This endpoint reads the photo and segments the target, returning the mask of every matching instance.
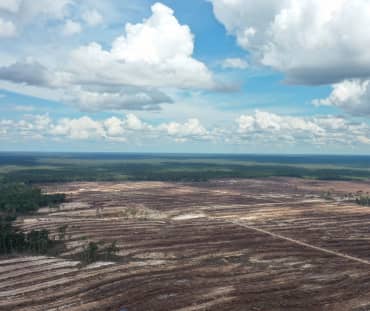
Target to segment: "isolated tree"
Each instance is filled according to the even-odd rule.
[[[87,246],[85,246],[82,253],[81,254],[81,261],[86,264],[92,263],[93,262],[97,260],[98,254],[98,244],[94,242],[89,242]]]
[[[59,240],[63,240],[65,239],[66,231],[68,227],[68,225],[66,224],[64,225],[63,225],[59,227],[58,228],[58,236]]]
[[[105,252],[106,250],[106,258],[107,260],[113,258],[119,250],[119,248],[117,246],[117,241],[113,241],[106,249]]]

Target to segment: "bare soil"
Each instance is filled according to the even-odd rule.
[[[43,208],[35,215],[17,219],[17,225],[24,230],[46,228],[58,240],[58,227],[68,224],[65,237],[66,249],[57,257],[31,256],[0,259],[0,310],[128,310],[158,311],[225,310],[259,310],[263,311],[284,310],[370,310],[370,208],[356,205],[342,200],[344,195],[350,192],[370,192],[370,183],[360,182],[311,181],[291,178],[276,178],[255,180],[218,180],[202,183],[135,182],[117,183],[69,183],[42,186],[47,193],[65,192],[69,201],[58,208]],[[89,241],[99,242],[101,247],[115,240],[120,250],[114,260],[101,261],[82,267],[75,257]],[[324,200],[320,194],[329,190],[332,194],[333,200]]]

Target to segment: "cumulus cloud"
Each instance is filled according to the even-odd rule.
[[[115,39],[110,50],[106,50],[99,44],[95,42],[72,51],[72,61],[71,66],[81,82],[89,83],[105,81],[107,83],[118,85],[125,84],[149,87],[205,88],[215,87],[212,75],[205,65],[192,57],[194,46],[194,38],[188,25],[181,25],[176,18],[172,9],[160,3],[152,5],[152,15],[141,23],[135,24],[126,23],[124,34]]]
[[[4,24],[10,29],[12,29],[12,34],[16,35],[15,29],[24,27],[24,26],[36,21],[41,22],[52,19],[63,20],[68,13],[68,6],[73,3],[73,0],[36,0],[38,1],[30,0],[0,0],[0,18],[6,16],[9,20]],[[1,24],[5,22],[0,19],[0,20],[0,30],[5,26]]]
[[[82,15],[82,18],[89,26],[94,27],[103,23],[103,18],[101,14],[96,10],[87,10],[89,11],[85,11]]]
[[[181,142],[185,141],[189,139],[210,139],[210,134],[200,122],[197,118],[192,118],[183,123],[173,122],[162,124],[159,128],[163,130],[170,136],[173,137],[178,141],[182,141]]]
[[[360,136],[357,137],[358,141],[363,144],[370,145],[370,138],[365,136],[360,135]]]
[[[136,115],[132,114],[128,114],[125,121],[124,122],[125,125],[128,130],[141,130],[146,129],[151,127],[149,126],[139,119]]]
[[[24,119],[17,122],[13,120],[11,124],[7,129],[9,133],[15,132],[24,137],[28,138],[32,138],[39,139],[43,137],[45,133],[49,130],[49,126],[51,125],[51,120],[48,115],[26,115]]]
[[[125,131],[123,127],[123,121],[120,119],[116,117],[112,117],[107,119],[103,122],[103,123],[106,130],[108,136],[112,136],[114,137],[123,135]]]
[[[81,33],[82,29],[80,23],[73,21],[69,19],[65,23],[62,30],[63,35],[68,36],[69,36]]]
[[[264,65],[269,66],[284,73],[288,82],[303,84],[329,84],[338,82],[344,79],[370,77],[370,55],[367,50],[370,45],[370,2],[366,0],[353,1],[349,0],[332,0],[328,1],[316,0],[304,0],[300,1],[292,0],[265,0],[256,2],[252,0],[209,0],[213,3],[214,14],[219,21],[224,24],[228,32],[236,36],[238,44],[253,55],[256,59]]]
[[[105,133],[103,125],[100,122],[93,120],[90,117],[84,116],[78,119],[74,119],[64,118],[57,122],[57,124],[51,126],[50,130],[50,134],[58,136],[65,136],[73,139],[84,140],[94,138],[100,138],[105,136]]]
[[[75,118],[63,118],[54,120],[47,115],[27,115],[21,120],[0,120],[0,129],[8,138],[19,137],[42,139],[85,140],[96,141],[141,143],[151,141],[161,142],[172,141],[177,143],[207,141],[213,143],[221,143],[225,145],[264,146],[279,146],[283,148],[298,145],[303,145],[310,148],[325,148],[329,146],[347,146],[344,148],[350,148],[358,146],[370,145],[370,125],[360,122],[350,122],[341,117],[335,116],[298,117],[281,115],[265,111],[256,111],[253,113],[240,115],[233,124],[227,123],[222,126],[206,126],[199,120],[195,118],[180,121],[170,121],[157,124],[151,124],[144,121],[134,114],[130,113],[124,117],[112,116],[105,119],[96,119],[86,116]]]
[[[121,142],[126,141],[127,137],[126,136],[135,132],[140,132],[144,130],[148,132],[152,131],[154,129],[146,124],[134,115],[130,114],[125,119],[121,119],[117,117],[113,116],[104,120],[94,120],[87,116],[74,119],[68,118],[61,119],[50,125],[48,133],[50,135],[58,137],[64,137],[76,140],[95,140],[104,139],[102,140]]]
[[[4,80],[11,81],[17,83],[25,83],[25,84],[41,86],[41,85],[45,86],[49,84],[49,75],[47,70],[44,66],[39,63],[30,61],[20,61],[7,66],[0,67],[0,80]]]
[[[14,37],[17,33],[16,27],[13,23],[12,21],[5,20],[0,17],[0,38],[5,38]]]
[[[296,134],[300,132],[304,132],[308,134],[317,135],[323,135],[326,131],[315,122],[302,118],[287,116],[281,116],[273,113],[261,111],[257,110],[254,115],[244,115],[240,116],[237,120],[239,127],[239,132],[242,133],[263,132],[280,133],[286,132],[288,134]]]
[[[151,88],[128,86],[110,88],[104,87],[102,89],[91,87],[86,88],[80,87],[74,87],[62,97],[66,102],[73,103],[79,106],[81,110],[86,111],[113,110],[159,110],[160,104],[167,103],[172,103],[172,99],[160,90]]]
[[[365,80],[353,79],[351,80],[347,80],[333,85],[331,94],[327,98],[314,100],[313,103],[316,105],[326,105],[335,106],[340,108],[354,115],[370,115],[370,80]]]
[[[60,95],[56,99],[70,104],[77,105],[82,111],[117,110],[159,110],[160,104],[167,103],[173,103],[172,99],[162,91],[156,88],[131,86],[129,85],[115,86],[103,85],[96,84],[88,85],[78,85],[78,83],[74,83],[74,79],[70,73],[66,72],[51,72],[49,69],[37,62],[31,61],[20,61],[7,66],[0,67],[0,80],[9,81],[33,86],[49,88],[59,90]]]
[[[0,3],[0,10],[2,10],[14,13],[18,11],[21,1],[22,0],[2,0]]]
[[[26,115],[25,119],[19,121],[11,120],[0,120],[0,127],[4,133],[29,137],[60,138],[66,138],[74,140],[103,140],[120,142],[125,141],[129,138],[149,139],[162,139],[165,137],[178,141],[206,139],[209,133],[197,119],[190,119],[182,123],[173,122],[156,125],[152,125],[145,122],[130,112],[125,118],[120,118],[114,116],[101,120],[95,120],[88,116],[84,116],[77,118],[62,118],[57,120],[53,120],[47,115]]]
[[[248,68],[248,63],[244,60],[240,58],[228,58],[224,60],[222,64],[222,67],[228,69],[228,68],[235,69],[244,69]]]
[[[94,42],[71,50],[63,63],[50,61],[46,64],[35,61],[18,61],[14,63],[0,68],[0,79],[8,82],[25,84],[39,88],[34,91],[38,94],[42,93],[40,87],[47,94],[54,91],[56,100],[74,104],[84,111],[113,110],[125,109],[132,110],[161,110],[161,104],[172,103],[172,99],[164,92],[175,89],[211,89],[216,87],[213,75],[204,64],[193,57],[194,45],[194,37],[188,25],[181,25],[174,15],[174,11],[161,3],[156,3],[151,7],[152,13],[150,17],[137,24],[126,23],[123,34],[113,40],[110,49],[105,49],[98,43]],[[72,35],[81,31],[81,24],[67,18],[63,30],[64,35]],[[98,21],[97,12],[87,11],[82,16],[87,23],[94,24]],[[60,1],[59,9],[66,7],[69,1]],[[22,0],[21,5],[27,0]]]
[[[6,137],[6,136],[8,133],[8,128],[10,128],[12,126],[13,122],[12,120],[8,120],[4,119],[5,120],[0,120],[0,137],[2,136]]]
[[[74,2],[71,0],[36,0],[38,1],[30,0],[2,0],[2,5],[0,5],[0,10],[3,9],[12,12],[15,16],[20,22],[29,22],[36,18],[42,17],[59,19],[63,19],[67,13],[67,9],[68,5]]]
[[[271,142],[279,144],[289,143],[294,144],[302,143],[314,145],[337,144],[349,145],[355,142],[365,143],[364,137],[370,136],[370,127],[364,123],[352,123],[341,117],[330,116],[310,117],[296,117],[280,115],[269,112],[261,111],[257,111],[253,114],[246,114],[239,117],[236,121],[238,126],[237,131],[239,134],[239,138],[242,143],[246,141],[250,142],[267,143]]]

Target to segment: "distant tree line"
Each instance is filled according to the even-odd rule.
[[[109,163],[91,160],[89,161],[76,161],[76,163],[62,164],[58,165],[58,169],[40,168],[32,168],[32,165],[26,169],[19,169],[5,173],[0,174],[0,178],[7,182],[45,183],[50,182],[89,181],[143,181],[147,180],[154,181],[171,181],[200,182],[207,181],[211,179],[234,178],[261,178],[274,176],[308,178],[324,180],[340,180],[363,179],[370,178],[370,171],[365,170],[336,168],[311,168],[277,164],[258,164],[240,165],[234,164],[230,161],[220,162],[216,164],[201,162],[192,162],[190,163],[177,161],[154,163],[128,163],[124,162],[116,163]]]
[[[11,224],[18,216],[35,212],[38,208],[46,206],[54,206],[63,202],[65,199],[65,194],[57,194],[47,195],[42,193],[41,189],[20,183],[0,183],[0,254],[8,254],[16,252],[46,253],[48,249],[55,243],[49,237],[49,233],[47,229],[37,230],[33,230],[27,233],[21,232]]]

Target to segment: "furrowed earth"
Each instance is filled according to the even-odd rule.
[[[17,218],[15,225],[25,231],[44,228],[49,230],[53,238],[58,239],[58,228],[68,224],[65,236],[65,248],[57,257],[37,256],[0,257],[0,310],[91,310],[142,311],[249,310],[350,310],[361,311],[370,310],[370,209],[344,200],[344,195],[350,192],[370,192],[370,182],[317,181],[289,178],[269,178],[271,179],[221,180],[199,183],[145,182],[82,182],[41,185],[46,193],[67,193],[67,202],[58,207],[40,209],[36,214]],[[101,248],[116,240],[119,250],[113,260],[100,260],[88,265],[81,265],[78,255],[89,241],[97,242]],[[323,198],[321,193],[331,191],[331,199]]]

